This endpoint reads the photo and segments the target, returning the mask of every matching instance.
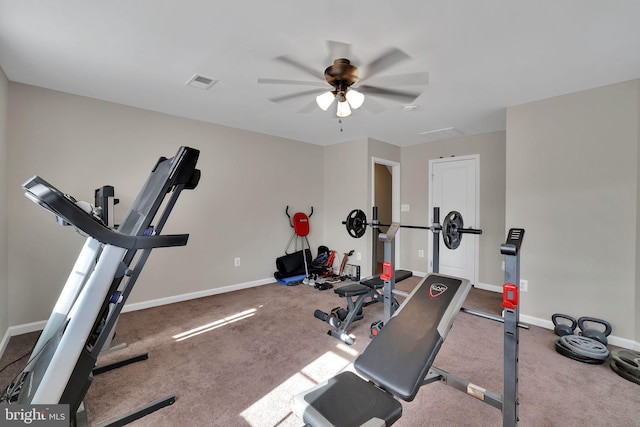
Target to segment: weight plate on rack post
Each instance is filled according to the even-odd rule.
[[[452,211],[447,214],[443,223],[442,230],[443,240],[445,245],[448,249],[455,250],[460,246],[462,237],[462,233],[457,232],[464,227],[462,215],[456,211]]]
[[[350,235],[355,238],[361,238],[365,233],[367,224],[366,221],[366,215],[363,211],[358,209],[354,209],[349,213],[345,222],[346,228],[349,234]]]

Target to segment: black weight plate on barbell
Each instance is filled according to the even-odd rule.
[[[560,338],[562,345],[574,352],[580,355],[591,358],[604,360],[608,357],[609,353],[608,349],[600,342],[594,339],[576,335],[567,335]]]
[[[610,366],[613,371],[620,376],[629,381],[636,383],[636,384],[640,384],[640,377],[636,376],[621,368],[613,358],[610,362]]]
[[[458,248],[461,244],[462,234],[457,231],[460,230],[464,227],[462,215],[456,211],[452,211],[447,214],[443,223],[442,231],[443,239],[445,246],[449,249],[454,250]]]
[[[626,349],[616,349],[611,352],[611,356],[616,362],[619,367],[632,374],[640,378],[640,352],[635,351]]]
[[[365,233],[367,224],[366,221],[366,214],[362,210],[358,209],[354,209],[349,213],[345,222],[346,228],[349,234],[350,235],[355,238],[361,238]]]
[[[561,339],[557,339],[555,342],[556,351],[562,355],[581,362],[591,364],[602,364],[605,360],[596,359],[580,355],[576,353],[570,349],[566,347],[561,343]]]

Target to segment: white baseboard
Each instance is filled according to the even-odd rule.
[[[546,329],[553,330],[554,328],[553,322],[550,320],[529,316],[525,314],[520,314],[520,322],[529,325],[541,327]],[[608,337],[608,342],[612,345],[638,351],[640,351],[640,343],[632,340],[612,335]],[[503,292],[502,286],[493,285],[481,283],[474,285],[476,288],[499,293]]]
[[[130,312],[188,300],[254,287],[276,282],[274,278],[268,278],[259,280],[200,291],[136,303],[126,304],[123,308],[122,312]],[[3,354],[11,337],[37,331],[43,330],[46,324],[46,320],[18,325],[9,327],[0,342],[0,358]]]
[[[274,283],[274,279],[269,278],[216,288],[190,293],[125,305],[122,312],[129,312],[200,298],[253,287],[261,286],[267,284]],[[38,331],[44,328],[46,321],[40,321],[19,325],[9,327],[0,342],[0,358],[3,354],[11,337],[27,333]],[[637,351],[640,351],[640,343],[629,339],[615,336],[608,336],[609,344]],[[521,314],[519,320],[523,323],[548,329],[553,331],[554,325],[550,320],[543,319]],[[474,286],[479,289],[502,293],[502,286],[479,283]],[[412,271],[415,276],[425,276],[427,273],[416,271]]]
[[[640,343],[634,341],[629,339],[623,338],[612,335],[607,337],[608,343],[615,346],[626,348],[631,350],[640,351]],[[521,322],[527,324],[540,327],[551,330],[555,329],[552,321],[521,314],[520,319]]]
[[[503,290],[502,286],[488,284],[482,283],[473,284],[475,288],[489,291],[498,293],[502,293],[504,291]]]
[[[4,354],[4,350],[5,351],[11,337],[24,334],[42,330],[47,322],[45,321],[40,321],[14,326],[10,326],[7,330],[0,344],[0,357]]]
[[[122,312],[128,312],[160,306],[209,296],[225,293],[233,291],[255,287],[276,282],[274,278],[268,278],[259,280],[232,285],[218,288],[214,288],[202,291],[184,294],[163,298],[136,303],[126,304],[123,308]]]
[[[1,341],[0,342],[0,357],[4,354],[4,350],[5,351],[8,344],[10,337],[11,339],[10,331],[11,330],[7,329]]]

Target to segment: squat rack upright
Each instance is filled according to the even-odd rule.
[[[466,380],[434,366],[431,367],[423,382],[423,386],[436,381],[440,381],[456,389],[481,400],[502,411],[503,421],[503,427],[515,427],[519,419],[518,380],[519,329],[527,327],[519,324],[519,314],[520,249],[525,230],[520,228],[513,228],[509,230],[506,242],[500,246],[501,254],[505,256],[505,282],[503,286],[503,318],[495,318],[463,309],[460,310],[492,320],[501,321],[504,325],[503,391],[502,395],[486,390]]]
[[[513,427],[517,425],[518,419],[518,382],[519,328],[530,329],[527,325],[521,324],[519,320],[520,262],[520,249],[525,230],[521,228],[511,228],[508,233],[506,242],[500,245],[500,252],[505,258],[505,281],[503,285],[503,317],[496,316],[462,307],[460,311],[483,318],[500,322],[504,324],[503,394],[501,395],[484,389],[433,365],[423,382],[423,386],[436,381],[440,381],[481,400],[502,411],[503,417],[503,427]],[[429,227],[413,226],[401,226],[407,228],[429,229],[433,234],[432,258],[433,262],[433,273],[439,273],[439,234],[442,230],[439,217],[439,208],[434,206],[433,217],[433,224]],[[395,291],[393,281],[385,281],[384,297],[390,297]],[[377,217],[377,207],[373,207],[371,228],[375,230],[382,226]],[[373,233],[373,266],[377,261],[377,245],[378,233]],[[385,255],[393,257],[393,252],[388,249],[385,242]],[[481,230],[468,229],[474,234],[480,234]],[[389,316],[394,313],[384,313]]]

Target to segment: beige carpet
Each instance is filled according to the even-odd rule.
[[[99,424],[149,402],[173,393],[177,395],[176,403],[134,423],[139,426],[300,426],[304,424],[290,412],[290,397],[346,369],[368,342],[368,325],[382,316],[382,305],[375,304],[365,308],[365,320],[356,323],[352,329],[357,338],[355,345],[350,347],[327,335],[328,325],[312,317],[316,307],[326,311],[346,304],[331,291],[319,291],[304,285],[293,287],[272,284],[250,289],[124,314],[118,322],[117,342],[127,342],[127,348],[100,358],[102,364],[149,351],[149,359],[96,377],[87,396],[86,404],[92,424]],[[554,350],[555,336],[552,331],[534,327],[520,333],[520,426],[640,426],[640,386],[618,376],[606,365],[589,365],[566,358]],[[502,391],[502,324],[461,313],[436,359],[435,365],[497,393]],[[422,388],[413,402],[403,404],[403,416],[395,426],[501,426],[501,412],[444,384],[433,384]],[[497,314],[501,311],[501,295],[473,288],[464,306]],[[12,338],[0,362],[2,367],[32,346],[37,333]],[[24,366],[23,361],[0,373],[0,384],[5,385]],[[408,290],[417,284],[418,277],[401,282],[397,288]]]

